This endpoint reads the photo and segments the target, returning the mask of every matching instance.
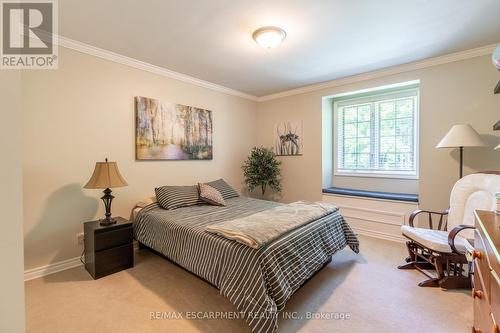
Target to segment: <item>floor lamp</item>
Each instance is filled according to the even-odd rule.
[[[437,145],[436,148],[459,148],[460,154],[460,166],[459,173],[461,179],[463,176],[463,151],[464,147],[478,147],[487,146],[487,145],[477,132],[469,125],[454,125]]]

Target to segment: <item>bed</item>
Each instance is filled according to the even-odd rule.
[[[334,212],[288,232],[258,249],[255,249],[218,235],[206,232],[206,227],[219,222],[239,218],[276,207],[279,203],[242,197],[227,199],[225,207],[200,205],[169,210],[163,209],[156,203],[152,203],[138,211],[134,223],[134,236],[141,245],[152,249],[213,285],[236,306],[238,312],[247,322],[253,332],[273,332],[277,330],[278,315],[284,308],[286,302],[301,285],[331,260],[332,255],[348,245],[356,254],[359,250],[358,239],[338,211]]]

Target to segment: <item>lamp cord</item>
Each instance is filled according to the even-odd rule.
[[[83,244],[83,248],[82,253],[80,257],[80,260],[83,265],[85,265],[84,255],[85,253],[85,241]]]

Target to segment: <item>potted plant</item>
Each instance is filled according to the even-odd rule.
[[[262,196],[263,198],[268,188],[276,192],[281,192],[281,184],[280,169],[281,161],[277,160],[276,156],[272,149],[261,147],[254,147],[242,167],[244,174],[244,181],[249,191],[253,191],[255,188],[260,187]]]

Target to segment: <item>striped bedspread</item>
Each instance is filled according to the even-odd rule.
[[[334,253],[349,245],[353,251],[358,252],[359,242],[349,226],[338,212],[334,212],[291,231],[257,250],[204,230],[209,225],[246,216],[278,206],[279,203],[239,197],[226,200],[226,207],[204,205],[187,207],[171,210],[162,209],[155,203],[146,207],[139,212],[134,224],[134,235],[139,242],[159,252],[186,269],[208,281],[219,289],[222,295],[228,298],[244,316],[253,332],[273,332],[277,330],[278,315],[284,308],[286,302],[299,287],[328,261]]]

